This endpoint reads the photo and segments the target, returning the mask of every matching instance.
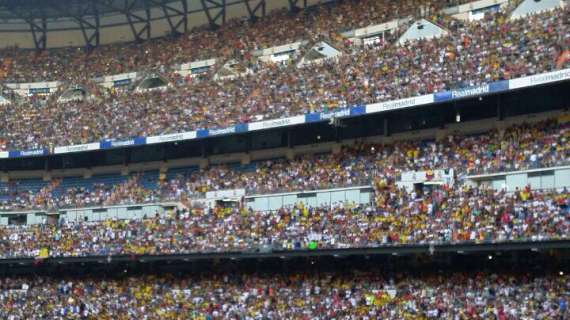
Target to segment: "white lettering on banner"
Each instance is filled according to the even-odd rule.
[[[245,189],[231,189],[229,190],[222,190],[212,191],[206,192],[206,199],[214,199],[233,198],[240,198],[244,196],[245,196]]]
[[[57,154],[69,153],[76,152],[87,151],[96,150],[100,149],[100,144],[98,143],[89,143],[91,144],[71,145],[73,146],[55,147],[54,149],[54,153]]]
[[[111,142],[111,146],[115,147],[130,146],[135,144],[135,141],[133,140],[128,140],[126,141],[113,141]]]
[[[490,89],[489,85],[483,85],[481,86],[457,90],[453,90],[451,91],[452,95],[452,98],[460,98],[464,97],[489,93]]]
[[[249,131],[259,130],[279,127],[305,123],[305,117],[306,116],[302,115],[298,116],[280,119],[270,120],[252,123],[248,124]]]
[[[7,151],[4,151],[0,152],[0,158],[9,158],[9,152]]]
[[[321,113],[320,115],[320,119],[323,120],[327,120],[333,118],[341,117],[345,117],[350,116],[350,109],[348,108],[335,112],[327,113]]]
[[[216,129],[211,129],[208,131],[208,135],[219,135],[235,133],[235,127],[228,127],[230,128]]]
[[[33,156],[42,155],[44,154],[44,150],[42,149],[37,149],[39,150],[34,150],[20,151],[20,156]]]
[[[554,82],[563,80],[570,79],[570,69],[561,70],[532,76],[531,76],[509,80],[509,89],[514,89],[526,87]]]
[[[149,144],[177,141],[195,139],[197,135],[196,131],[189,131],[191,132],[187,132],[171,134],[156,136],[147,137],[146,139],[146,143]]]
[[[385,111],[405,108],[420,105],[428,104],[435,102],[432,94],[429,95],[426,95],[415,97],[403,99],[372,104],[366,106],[366,113],[372,113]]]

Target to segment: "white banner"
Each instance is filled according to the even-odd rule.
[[[563,80],[570,79],[570,69],[565,69],[563,70],[555,71],[526,77],[509,80],[509,89],[514,89],[549,83]]]
[[[435,170],[421,171],[411,171],[403,172],[401,176],[401,181],[404,182],[420,183],[428,181],[436,181],[448,183],[454,181],[454,173],[453,169],[444,170],[440,169]]]
[[[433,93],[429,95],[425,95],[409,98],[392,101],[388,101],[379,103],[370,104],[366,106],[366,114],[391,110],[400,109],[421,105],[429,104],[434,102],[434,98]]]
[[[0,158],[9,158],[9,152],[7,151],[4,151],[0,152]]]
[[[117,74],[103,77],[105,82],[110,82],[119,80],[134,79],[137,77],[137,72],[133,72],[129,73],[127,73]]]
[[[305,118],[304,114],[299,116],[291,117],[287,118],[270,120],[263,121],[251,123],[248,124],[248,130],[251,131],[260,130],[285,126],[300,124],[305,123]]]
[[[234,126],[230,126],[232,127],[225,128],[213,129],[209,129],[208,132],[208,136],[212,136],[229,134],[236,133],[236,127]]]
[[[222,190],[212,191],[206,192],[206,199],[215,199],[234,198],[240,198],[244,196],[245,196],[245,189],[232,189],[230,190]]]
[[[197,135],[196,131],[192,131],[188,132],[178,133],[164,135],[147,137],[146,139],[146,143],[149,144],[177,141],[194,139],[198,136]]]
[[[367,27],[354,30],[354,36],[357,37],[361,38],[365,37],[369,35],[376,35],[381,33],[385,31],[396,29],[398,26],[399,21],[397,20],[392,20],[392,21],[376,25],[369,26]]]
[[[56,147],[54,148],[54,152],[55,154],[59,154],[75,152],[89,151],[96,150],[100,149],[100,143],[96,142],[98,143],[93,143],[77,145],[66,146],[60,147]]]

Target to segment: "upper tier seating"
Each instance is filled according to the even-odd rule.
[[[82,48],[53,49],[38,53],[32,50],[24,50],[17,48],[9,48],[0,51],[0,82],[29,82],[80,79],[86,76],[93,78],[107,75],[152,69],[163,70],[177,64],[207,59],[236,57],[248,59],[251,51],[290,43],[301,40],[313,41],[320,38],[337,36],[338,32],[386,22],[399,18],[435,12],[447,6],[468,2],[470,0],[448,1],[418,0],[395,1],[391,0],[351,0],[314,6],[305,11],[290,13],[283,9],[274,11],[254,23],[239,18],[229,21],[217,31],[208,30],[205,26],[196,28],[188,34],[173,38],[154,39],[143,43],[134,43],[106,45],[88,51]]]
[[[344,54],[324,62],[299,68],[296,64],[268,64],[254,59],[240,60],[242,66],[254,71],[250,74],[232,79],[214,80],[214,71],[200,79],[189,77],[182,78],[165,70],[165,76],[173,80],[174,85],[164,91],[138,92],[95,92],[93,97],[82,102],[59,103],[53,96],[43,103],[35,102],[0,106],[0,149],[21,150],[92,142],[108,139],[123,139],[195,130],[201,128],[218,128],[246,122],[283,117],[318,111],[329,111],[348,106],[391,100],[545,72],[570,66],[570,59],[560,59],[570,46],[568,8],[562,8],[511,21],[506,12],[490,13],[485,19],[474,22],[463,22],[433,13],[425,18],[443,24],[449,31],[448,35],[437,39],[416,41],[403,44],[384,43],[369,47],[354,46],[344,43],[341,47]]]

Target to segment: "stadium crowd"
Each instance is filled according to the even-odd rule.
[[[201,128],[219,128],[241,123],[321,111],[329,111],[348,106],[391,100],[481,84],[486,82],[513,78],[550,71],[570,66],[570,59],[559,59],[569,47],[569,11],[566,6],[555,10],[516,20],[509,19],[506,12],[489,14],[484,20],[469,22],[447,19],[449,34],[437,39],[408,42],[402,45],[387,43],[370,46],[347,46],[344,55],[318,63],[299,67],[295,64],[266,64],[251,58],[241,64],[253,72],[237,78],[210,80],[207,76],[200,80],[190,77],[174,80],[176,84],[164,90],[145,92],[127,92],[105,93],[84,101],[60,103],[54,98],[41,107],[28,103],[0,107],[0,120],[5,124],[0,130],[0,145],[2,149],[32,149],[91,142],[109,139],[126,139],[138,136],[148,136],[194,130]]]
[[[453,134],[435,141],[403,141],[387,144],[356,143],[332,154],[303,156],[290,160],[271,160],[255,163],[254,170],[239,170],[222,164],[188,172],[169,180],[160,178],[155,189],[144,188],[145,174],[133,174],[127,181],[114,185],[96,184],[90,189],[62,187],[62,179],[55,179],[37,192],[18,189],[17,182],[1,192],[8,197],[0,203],[0,210],[46,209],[183,200],[198,197],[207,191],[243,188],[249,194],[373,185],[375,195],[369,204],[336,203],[325,207],[309,207],[301,203],[265,213],[245,207],[207,209],[191,207],[137,219],[92,221],[50,221],[44,224],[0,226],[0,259],[31,257],[66,257],[173,254],[246,251],[338,249],[440,243],[566,240],[570,232],[570,193],[566,190],[533,190],[529,185],[512,193],[483,186],[475,187],[460,183],[412,190],[400,189],[396,182],[403,172],[453,168],[460,182],[465,175],[568,165],[569,155],[570,122],[564,117],[468,136]],[[430,16],[450,29],[451,34],[437,40],[412,42],[399,46],[383,43],[373,47],[356,47],[340,38],[337,32],[405,16],[429,15],[448,3],[418,0],[356,0],[317,8],[309,14],[277,12],[255,22],[236,20],[216,31],[201,29],[175,39],[154,40],[141,44],[103,46],[88,53],[75,49],[48,51],[39,54],[13,49],[0,51],[0,81],[22,81],[61,78],[74,79],[142,69],[170,72],[173,64],[215,56],[240,59],[256,73],[241,78],[217,81],[179,77],[168,91],[102,93],[82,102],[48,102],[0,106],[0,149],[24,149],[184,131],[318,111],[327,111],[356,104],[383,101],[543,72],[569,66],[568,62],[557,63],[557,57],[570,46],[568,8],[561,9],[520,20],[508,20],[505,13],[494,14],[479,22],[463,23],[440,16]],[[492,319],[501,320],[568,319],[569,275],[538,275],[514,273],[383,274],[374,269],[363,272],[337,273],[245,274],[240,272],[217,274],[122,276],[77,278],[61,276],[0,277],[0,318],[9,320],[38,319],[199,319],[305,319]],[[292,65],[263,65],[250,55],[250,51],[300,39],[315,41],[325,39],[341,47],[347,53],[337,59],[299,69]]]
[[[225,319],[297,319],[301,320],[316,319],[484,319],[510,320],[566,319],[568,315],[568,295],[570,284],[568,276],[499,273],[499,274],[480,272],[472,274],[456,272],[449,274],[428,274],[411,276],[401,273],[387,275],[374,271],[362,273],[243,274],[237,273],[185,276],[136,276],[106,279],[96,278],[53,278],[45,277],[0,279],[0,317],[7,320],[40,319],[142,319],[146,320],[157,319],[171,320],[184,319],[204,320]]]
[[[130,204],[200,198],[205,192],[232,189],[245,189],[247,194],[262,194],[356,186],[371,185],[374,179],[389,177],[395,179],[404,171],[423,171],[453,168],[460,182],[465,175],[521,170],[556,166],[568,164],[570,159],[570,122],[566,116],[561,117],[532,124],[519,124],[503,129],[475,135],[451,134],[445,138],[435,141],[402,141],[389,144],[359,143],[342,148],[340,152],[321,155],[305,155],[292,160],[271,160],[256,162],[253,170],[243,170],[222,165],[218,165],[177,175],[170,179],[159,180],[156,189],[145,188],[142,175],[134,174],[127,182],[116,185],[97,184],[92,189],[59,187],[61,180],[56,179],[37,192],[19,187],[16,181],[1,192],[5,196],[0,203],[0,208],[4,210],[43,209],[95,206],[99,205]]]
[[[119,73],[149,70],[166,70],[178,64],[214,58],[233,58],[250,59],[252,51],[300,41],[314,42],[320,39],[338,36],[338,32],[359,28],[390,21],[397,18],[416,17],[435,12],[447,6],[460,4],[469,1],[465,0],[443,1],[419,0],[394,1],[388,0],[352,0],[309,7],[309,10],[292,13],[280,8],[253,22],[245,19],[232,19],[216,30],[212,30],[206,26],[197,27],[188,34],[175,37],[159,38],[140,43],[106,45],[90,49],[82,48],[53,49],[40,52],[13,47],[0,51],[0,81],[10,83],[79,79],[87,76],[93,78]]]
[[[345,147],[339,153],[316,156],[306,156],[294,161],[268,161],[260,163],[254,172],[242,172],[222,166],[217,166],[193,173],[187,179],[175,179],[165,186],[171,193],[184,188],[188,194],[203,191],[244,188],[247,193],[268,193],[365,185],[370,183],[374,178],[388,176],[398,178],[401,173],[407,171],[422,171],[453,168],[461,180],[466,175],[530,169],[567,164],[570,159],[570,150],[567,143],[570,138],[570,123],[562,118],[539,123],[515,125],[504,130],[494,130],[485,134],[467,136],[463,135],[450,135],[438,141],[402,141],[391,144],[379,144],[359,143]]]
[[[111,255],[174,254],[200,252],[252,251],[268,249],[283,250],[370,247],[405,244],[443,243],[530,240],[535,241],[566,238],[570,231],[570,195],[567,189],[559,191],[535,191],[528,187],[511,194],[482,187],[474,188],[464,186],[455,188],[445,186],[426,192],[406,192],[398,188],[393,181],[380,179],[376,185],[376,199],[369,205],[356,206],[349,203],[341,203],[325,207],[309,208],[301,203],[274,211],[256,211],[246,208],[181,209],[145,219],[91,221],[67,221],[63,219],[53,224],[29,225],[10,225],[0,227],[0,258],[14,257]]]

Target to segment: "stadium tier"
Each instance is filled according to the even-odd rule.
[[[385,144],[360,143],[343,147],[339,152],[321,155],[303,156],[290,160],[282,159],[252,162],[248,165],[216,165],[200,170],[196,167],[171,169],[162,178],[158,170],[132,174],[128,176],[95,176],[91,178],[73,177],[57,178],[47,182],[39,180],[16,180],[0,184],[0,206],[5,210],[44,210],[120,204],[131,204],[168,201],[178,201],[182,199],[202,197],[208,191],[244,189],[246,194],[264,194],[361,186],[369,186],[380,179],[398,179],[405,171],[446,170],[453,169],[459,179],[471,175],[554,167],[568,165],[570,161],[570,123],[565,115],[552,119],[531,124],[522,124],[477,135],[450,135],[437,140],[414,140]]]
[[[90,178],[63,178],[45,182],[37,180],[13,181],[5,185],[4,209],[13,211],[38,210],[47,212],[46,220],[27,226],[24,220],[3,218],[10,225],[0,228],[0,256],[7,258],[47,256],[76,256],[170,254],[209,252],[272,250],[292,250],[375,247],[388,245],[500,241],[532,241],[566,239],[570,223],[568,219],[570,199],[564,175],[557,179],[562,185],[542,185],[544,189],[533,190],[530,184],[521,189],[510,186],[470,185],[466,178],[473,174],[516,171],[566,168],[569,152],[567,140],[569,135],[567,117],[561,116],[556,119],[518,125],[502,130],[471,136],[446,137],[440,141],[406,141],[387,145],[359,144],[342,149],[337,153],[287,160],[260,161],[249,165],[215,166],[208,169],[180,168],[162,176],[157,170],[126,176],[94,176]],[[243,189],[243,195],[264,194],[269,197],[280,191],[296,192],[368,185],[374,193],[365,200],[355,198],[318,205],[307,202],[291,203],[287,206],[261,209],[256,207],[257,203],[238,199],[235,206],[194,206],[195,202],[208,193]],[[73,208],[168,202],[175,201],[185,205],[161,213],[148,211],[140,215],[78,218],[64,210]],[[421,185],[404,183],[409,175],[427,175]],[[434,173],[451,172],[445,179]],[[439,178],[439,185],[427,186]]]
[[[245,209],[217,208],[210,210],[196,209],[172,211],[161,216],[122,220],[114,219],[99,221],[60,221],[54,224],[0,226],[0,258],[104,256],[111,255],[158,255],[221,252],[254,252],[258,251],[369,248],[407,244],[475,243],[519,241],[539,241],[567,239],[570,229],[570,195],[566,189],[560,192],[543,192],[526,189],[510,194],[501,191],[462,188],[452,189],[445,188],[421,195],[404,193],[394,186],[381,184],[373,204],[358,206],[348,204],[331,207],[309,208],[301,204],[274,211],[256,211]]]
[[[55,147],[106,141],[120,140],[208,129],[230,128],[232,133],[244,131],[243,124],[263,120],[296,116],[312,112],[326,112],[457,89],[471,88],[497,81],[506,80],[568,68],[568,8],[564,6],[516,19],[511,16],[512,5],[496,12],[488,13],[483,20],[465,21],[447,17],[439,11],[426,17],[420,24],[438,28],[431,39],[424,39],[421,35],[410,35],[410,42],[394,35],[375,44],[343,44],[342,48],[333,48],[338,41],[318,42],[314,50],[315,41],[309,39],[310,45],[288,63],[272,63],[247,55],[248,47],[239,50],[245,57],[221,59],[221,65],[206,68],[206,73],[183,75],[173,71],[153,71],[140,81],[149,83],[155,80],[163,84],[156,90],[140,88],[133,90],[106,89],[86,78],[77,80],[61,71],[68,83],[59,88],[64,91],[79,86],[81,101],[60,98],[63,91],[45,98],[35,95],[23,102],[0,105],[1,122],[0,137],[4,150],[51,150]],[[64,51],[54,56],[63,56],[53,64],[88,77],[90,70],[80,70],[90,64],[108,66],[108,71],[120,69],[115,63],[109,62],[97,55],[84,57],[77,62]],[[134,66],[141,64],[136,56],[123,53],[119,46],[102,49],[108,57],[132,57]],[[36,72],[18,66],[37,67],[42,63],[20,63],[14,69],[28,75]],[[158,41],[151,55],[161,56],[168,46]],[[308,30],[303,23],[286,15],[279,15],[288,22]],[[46,62],[48,67],[38,72],[49,76],[53,63]],[[315,22],[322,34],[331,30]],[[358,2],[349,2],[358,13]],[[231,46],[231,42],[207,41]],[[133,46],[146,55],[145,47]],[[38,57],[49,61],[52,54]],[[416,28],[415,22],[402,28]],[[5,57],[9,64],[17,59]],[[318,62],[309,62],[309,57],[317,58]],[[179,56],[183,50],[172,49]],[[496,86],[502,88],[506,85],[501,82]],[[279,19],[274,23],[280,27]]]
[[[567,294],[570,289],[568,275],[537,276],[532,274],[490,273],[485,272],[417,275],[398,274],[388,275],[374,271],[356,273],[298,273],[285,275],[277,274],[214,274],[198,276],[134,276],[117,279],[83,278],[8,278],[0,280],[0,316],[6,319],[244,319],[490,319],[506,320],[517,319],[564,319],[567,314]]]
[[[156,39],[140,44],[121,44],[97,47],[88,51],[82,48],[54,49],[38,53],[33,50],[22,50],[18,48],[10,48],[3,50],[0,54],[3,60],[0,80],[8,82],[29,82],[63,80],[68,81],[131,72],[157,69],[164,70],[179,64],[216,58],[239,58],[248,63],[253,51],[303,41],[315,42],[333,37],[339,37],[342,32],[384,23],[399,19],[437,13],[441,9],[453,5],[457,5],[470,1],[439,1],[417,0],[396,1],[384,0],[351,0],[319,6],[313,6],[310,10],[292,13],[284,9],[272,12],[255,22],[239,19],[228,21],[221,29],[213,30],[200,26],[188,34],[172,39]]]

